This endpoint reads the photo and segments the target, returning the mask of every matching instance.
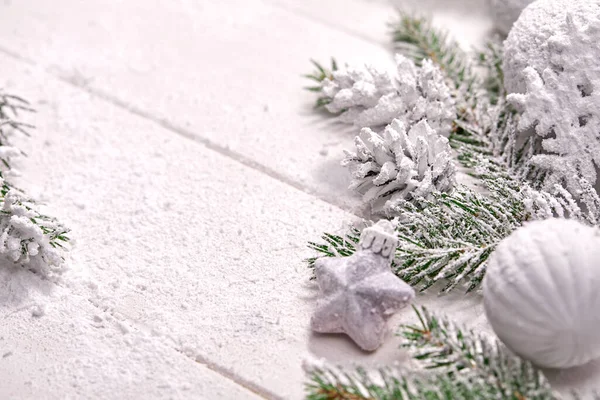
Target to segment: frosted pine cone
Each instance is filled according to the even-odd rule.
[[[361,68],[350,67],[331,72],[333,79],[323,79],[322,84],[322,93],[332,100],[326,107],[328,111],[335,114],[342,113],[341,118],[344,122],[353,123],[365,111],[377,107],[381,108],[385,107],[386,99],[396,99],[396,90],[393,79],[387,72],[378,70],[369,66]],[[371,125],[377,125],[386,124],[385,118],[382,114],[383,120],[379,121],[372,118]],[[391,112],[395,114],[400,110]]]
[[[434,192],[448,192],[455,186],[456,168],[452,161],[451,150],[447,139],[436,134],[425,119],[414,125],[407,131],[405,123],[396,118],[385,129],[382,136],[368,128],[363,128],[355,140],[356,153],[347,152],[342,164],[350,169],[353,179],[350,188],[362,194],[365,201],[371,203],[374,212],[387,214],[398,201],[429,197]]]
[[[371,67],[342,69],[331,72],[332,79],[327,78],[321,82],[322,92],[331,101],[324,106],[330,112],[338,114],[344,122],[351,123],[358,127],[378,127],[386,125],[396,118],[402,119],[405,123],[411,125],[426,118],[432,128],[442,135],[449,136],[456,110],[450,91],[439,69],[430,60],[425,60],[422,67],[418,68],[412,61],[399,54],[396,58],[397,72],[395,76]]]

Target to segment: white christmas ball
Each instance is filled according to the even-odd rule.
[[[600,356],[600,230],[586,226],[576,221],[561,219],[551,219],[529,223],[520,228],[501,242],[489,260],[483,283],[484,306],[487,317],[493,329],[501,341],[515,353],[542,367],[565,368],[582,365]]]
[[[541,75],[545,69],[549,68],[556,72],[568,74],[577,68],[573,65],[577,62],[577,67],[597,71],[597,61],[600,56],[600,0],[537,0],[525,8],[513,26],[504,44],[504,58],[503,62],[504,76],[504,85],[507,93],[526,93],[526,78],[523,72],[526,67],[530,66]],[[580,58],[585,56],[584,62],[590,65],[582,65]]]
[[[489,6],[494,20],[494,24],[497,30],[506,35],[508,34],[515,21],[516,21],[525,7],[535,0],[488,0]]]

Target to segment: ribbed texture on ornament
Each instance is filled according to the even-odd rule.
[[[598,230],[570,220],[552,219],[529,223],[502,241],[490,258],[483,285],[484,305],[489,322],[501,341],[516,353],[542,367],[564,368],[582,365],[600,356],[600,239]]]

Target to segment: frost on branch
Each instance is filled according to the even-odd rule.
[[[362,194],[365,201],[371,203],[374,212],[388,213],[398,201],[429,197],[433,192],[449,192],[455,185],[456,168],[452,161],[451,149],[446,138],[438,135],[429,125],[427,121],[423,120],[412,126],[408,131],[405,122],[395,118],[385,129],[381,136],[369,128],[363,128],[355,140],[356,152],[347,152],[342,164],[350,169],[353,178],[350,188]]]
[[[43,215],[38,211],[38,206],[31,201],[20,191],[16,189],[6,180],[12,176],[13,171],[10,164],[13,158],[22,155],[21,150],[9,145],[12,133],[19,132],[25,134],[33,126],[16,120],[21,112],[33,112],[26,100],[19,97],[4,93],[0,88],[0,267],[7,264],[17,264],[29,269],[45,277],[49,277],[61,271],[62,258],[59,250],[64,247],[69,239],[66,235],[67,230],[53,218]]]
[[[325,107],[330,113],[339,114],[342,121],[353,124],[359,128],[368,127],[374,128],[386,125],[396,118],[401,119],[409,126],[426,118],[430,126],[441,135],[449,136],[456,113],[454,101],[439,69],[429,60],[425,60],[420,68],[414,62],[403,56],[396,55],[397,71],[393,77],[387,72],[371,67],[337,69],[321,81],[321,90],[328,100]]]
[[[48,277],[59,271],[63,260],[59,251],[69,239],[65,236],[67,230],[54,219],[41,214],[34,209],[31,201],[27,200],[21,192],[9,186],[4,182],[0,182],[0,256],[7,262],[21,265],[43,276]]]

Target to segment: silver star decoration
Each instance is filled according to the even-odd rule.
[[[408,304],[415,296],[414,290],[391,272],[391,262],[394,257],[397,241],[392,224],[384,219],[372,227],[364,230],[361,236],[358,251],[350,257],[338,258],[320,258],[315,264],[315,272],[321,295],[310,324],[314,331],[324,333],[346,333],[358,346],[367,351],[373,351],[383,343],[387,328],[386,322],[394,313]]]

